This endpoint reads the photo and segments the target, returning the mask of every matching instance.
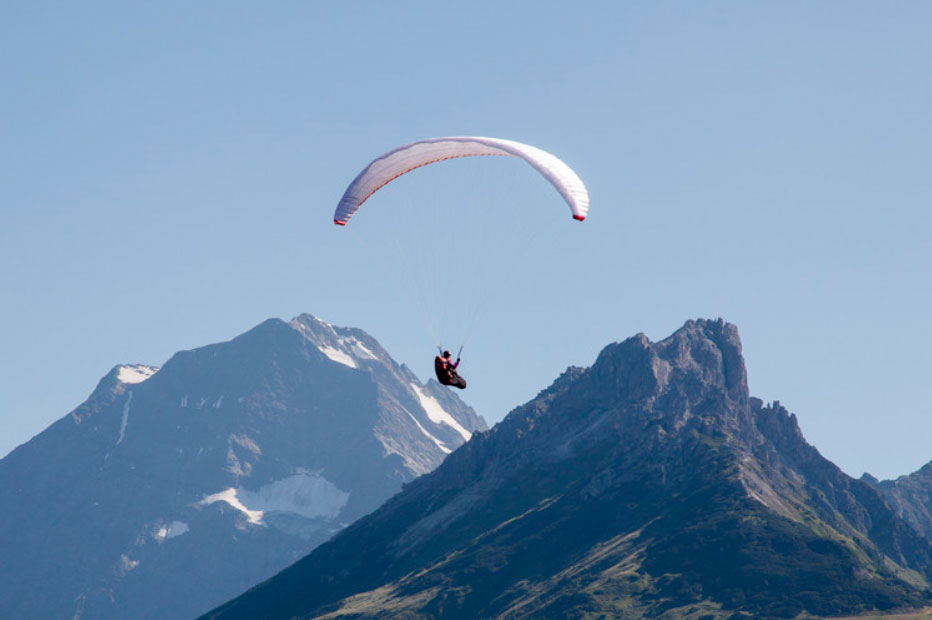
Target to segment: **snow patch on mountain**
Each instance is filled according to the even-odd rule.
[[[162,541],[174,538],[182,535],[189,531],[189,527],[187,523],[176,520],[167,525],[160,528],[156,533],[156,540]]]
[[[117,377],[118,381],[125,384],[135,384],[140,383],[148,379],[160,370],[158,367],[137,364],[135,365],[123,365],[118,368]]]
[[[356,339],[351,339],[347,340],[341,340],[341,342],[348,345],[358,357],[365,359],[378,360],[378,358],[375,354]]]
[[[260,510],[251,510],[244,505],[238,497],[238,489],[234,488],[229,488],[225,490],[205,497],[198,503],[201,505],[210,505],[216,502],[221,501],[227,503],[228,505],[244,514],[249,522],[256,525],[262,525],[263,512]]]
[[[347,366],[351,368],[357,368],[356,363],[352,356],[343,351],[324,345],[318,345],[318,349],[325,355],[332,360],[336,362]]]
[[[118,446],[124,439],[126,430],[128,423],[128,418],[130,407],[133,396],[133,392],[128,390],[128,395],[122,411],[121,425],[120,426],[119,437],[116,443]]]
[[[263,486],[256,492],[243,490],[239,495],[246,503],[266,512],[282,512],[295,514],[309,518],[335,518],[348,501],[349,493],[342,491],[331,482],[318,473],[302,471],[293,475]]]
[[[426,393],[418,386],[412,383],[411,386],[417,396],[422,407],[425,411],[429,419],[436,424],[445,424],[451,427],[463,437],[464,441],[468,441],[471,437],[471,433],[458,423],[454,417],[444,409],[436,399]]]
[[[218,501],[222,501],[244,514],[249,522],[258,525],[265,525],[263,518],[268,513],[287,513],[310,519],[319,518],[335,518],[346,504],[350,494],[341,490],[318,473],[301,470],[295,474],[262,486],[256,492],[241,488],[232,488],[204,497],[198,504],[209,505]]]

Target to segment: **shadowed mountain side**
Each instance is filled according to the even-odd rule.
[[[409,483],[401,493],[296,564],[206,616],[212,618],[270,618],[352,616],[407,617],[511,617],[596,615],[663,618],[793,617],[801,613],[831,615],[928,603],[932,550],[868,484],[847,477],[805,442],[793,418],[777,404],[767,407],[749,396],[737,328],[722,321],[690,321],[668,339],[652,344],[643,334],[605,348],[589,369],[570,368],[549,387],[489,431],[477,434],[432,473]]]

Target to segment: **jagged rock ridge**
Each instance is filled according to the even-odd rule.
[[[849,478],[805,442],[794,417],[777,403],[767,406],[749,396],[737,328],[722,321],[690,321],[668,339],[653,344],[643,334],[606,347],[590,369],[570,368],[548,388],[488,432],[476,434],[435,471],[408,484],[404,491],[290,568],[208,615],[217,618],[330,617],[334,615],[394,617],[540,617],[593,615],[659,618],[794,617],[800,614],[834,615],[928,603],[932,547],[897,514],[871,484]]]
[[[191,618],[289,565],[354,520],[377,507],[409,481],[432,469],[475,431],[487,428],[480,417],[435,381],[423,385],[406,367],[396,364],[375,339],[360,330],[332,326],[308,314],[288,322],[273,319],[228,342],[177,353],[160,368],[138,365],[117,366],[103,379],[85,403],[0,461],[0,546],[5,552],[0,568],[0,617]]]

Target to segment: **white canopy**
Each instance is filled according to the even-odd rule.
[[[554,155],[532,146],[504,139],[481,137],[442,137],[421,140],[399,147],[384,154],[372,161],[353,181],[346,190],[334,213],[334,224],[345,225],[364,202],[379,189],[396,178],[417,168],[440,161],[462,157],[486,155],[508,156],[521,158],[543,175],[561,194],[569,206],[574,219],[581,221],[585,219],[589,206],[588,193],[582,181],[572,169]]]

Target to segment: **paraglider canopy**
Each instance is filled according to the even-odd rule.
[[[524,160],[548,180],[563,197],[570,209],[574,219],[581,221],[585,219],[589,208],[589,196],[584,184],[577,174],[568,166],[554,155],[532,146],[505,139],[481,137],[441,137],[421,140],[393,149],[370,162],[357,176],[346,190],[334,213],[334,224],[344,226],[367,199],[382,187],[407,172],[432,163],[462,157],[492,155],[516,157]]]

